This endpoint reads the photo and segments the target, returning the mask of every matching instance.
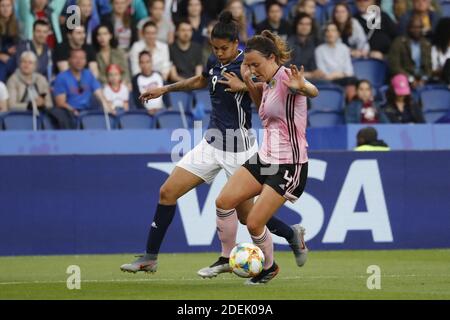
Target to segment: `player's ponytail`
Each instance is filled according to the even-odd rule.
[[[235,41],[239,39],[239,28],[237,23],[234,19],[230,11],[223,11],[219,17],[219,21],[213,28],[211,34],[211,38],[225,39],[231,41]]]
[[[264,30],[260,35],[255,36],[248,40],[246,47],[245,52],[249,52],[254,50],[260,52],[264,57],[269,58],[272,54],[275,56],[275,60],[278,65],[282,65],[289,61],[291,56],[291,51],[288,46],[286,42],[277,35],[272,33],[268,30]]]

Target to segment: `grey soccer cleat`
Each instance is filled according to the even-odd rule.
[[[258,275],[247,280],[244,284],[249,285],[256,285],[265,284],[269,281],[273,279],[278,273],[279,269],[278,265],[274,262],[270,268],[266,270],[264,270],[259,274]]]
[[[223,273],[231,272],[232,270],[229,264],[229,258],[222,257],[218,257],[220,258],[213,264],[211,266],[200,269],[197,273],[200,277],[205,278],[212,278],[217,276],[218,274]]]
[[[304,239],[305,232],[305,228],[303,227],[299,224],[296,224],[290,227],[294,230],[294,237],[292,241],[289,244],[295,256],[295,259],[298,266],[301,267],[305,264],[307,259],[308,249],[306,246]]]
[[[148,273],[153,273],[157,271],[157,266],[158,262],[157,261],[154,257],[154,255],[147,254],[140,256],[136,256],[140,257],[131,263],[122,265],[120,268],[123,272],[128,272],[135,273],[140,271]]]

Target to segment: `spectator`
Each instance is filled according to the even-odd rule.
[[[392,42],[397,35],[397,26],[387,14],[383,11],[381,11],[381,17],[380,29],[374,28],[369,28],[372,16],[368,11],[369,6],[376,5],[376,0],[356,0],[356,4],[358,12],[355,17],[363,28],[369,41],[370,52],[369,55],[372,58],[383,60],[388,53]]]
[[[55,98],[56,108],[52,109],[52,114],[58,121],[58,127],[61,129],[76,129],[76,117],[80,112],[92,109],[91,101],[94,95],[101,102],[103,109],[114,114],[113,106],[106,101],[103,95],[100,84],[89,69],[86,69],[87,59],[85,50],[80,49],[74,49],[70,51],[69,62],[69,69],[57,75],[54,84],[53,91]]]
[[[187,0],[185,8],[181,11],[186,13],[181,15],[183,17],[187,17],[191,24],[193,28],[193,36],[192,41],[196,42],[202,45],[206,37],[206,29],[210,19],[209,19],[207,15],[203,13],[203,6],[201,0]]]
[[[388,59],[390,69],[392,74],[395,75],[401,73],[407,75],[409,81],[413,88],[419,87],[425,84],[425,82],[429,80],[432,74],[431,49],[431,45],[422,34],[422,19],[418,16],[412,16],[408,28],[408,36],[400,36],[393,42]]]
[[[133,44],[129,54],[130,58],[131,67],[132,75],[136,75],[140,72],[139,61],[139,56],[140,52],[146,50],[150,52],[153,60],[154,69],[162,74],[164,80],[167,80],[169,73],[171,69],[171,62],[169,56],[169,49],[167,44],[157,40],[156,38],[157,32],[157,26],[151,21],[147,21],[143,27],[143,39]]]
[[[450,84],[448,80],[450,77],[450,17],[446,18],[443,18],[439,21],[437,26],[436,26],[431,54],[433,74],[438,81],[442,81]]]
[[[170,58],[173,63],[169,77],[171,82],[177,82],[201,74],[203,69],[202,62],[202,51],[201,46],[196,43],[192,42],[192,27],[187,19],[181,20],[177,23],[176,32],[176,42],[170,46]]]
[[[355,94],[355,86],[356,80],[353,76],[354,73],[351,58],[350,49],[339,40],[340,36],[339,31],[334,23],[328,23],[325,29],[325,43],[317,47],[315,51],[315,57],[317,66],[319,70],[325,73],[325,80],[333,82],[346,88],[346,97],[347,101],[351,101]]]
[[[394,0],[384,0],[382,1],[380,0],[378,4],[377,4],[393,21],[397,21],[394,12]]]
[[[146,0],[132,0],[131,3],[131,8],[130,13],[131,13],[134,20],[135,21],[140,21],[148,17],[148,13],[146,5]],[[127,0],[125,1],[129,2],[131,1]]]
[[[15,58],[15,65],[18,66],[22,53],[26,51],[32,51],[37,57],[37,67],[36,72],[37,72],[45,77],[49,83],[52,81],[53,68],[52,51],[47,44],[48,34],[50,31],[50,26],[48,22],[44,20],[35,20],[33,28],[33,36],[32,40],[22,40],[17,47],[17,50]]]
[[[367,37],[362,27],[356,19],[352,17],[348,4],[344,3],[339,3],[335,5],[332,14],[332,20],[336,25],[340,32],[343,43],[347,45],[351,50],[351,56],[354,58],[365,58],[368,56],[370,49]]]
[[[402,16],[406,13],[408,9],[408,5],[407,0],[395,0],[393,6],[393,11],[396,21],[399,22]]]
[[[317,68],[315,57],[315,37],[313,33],[313,20],[307,13],[300,13],[294,21],[295,33],[288,38],[288,44],[292,51],[290,63],[294,64],[298,67],[304,66],[304,74],[307,79],[325,79],[325,73]]]
[[[409,22],[414,15],[420,17],[423,27],[423,31],[426,37],[432,37],[433,32],[441,16],[436,12],[432,10],[431,0],[412,0],[413,8],[404,14],[401,18],[399,22],[399,27],[402,34],[405,35],[408,33]]]
[[[387,102],[384,108],[384,111],[391,123],[425,123],[422,111],[419,105],[413,99],[407,77],[401,73],[391,79],[391,84],[386,94]]]
[[[9,79],[7,85],[9,96],[8,106],[10,111],[21,111],[32,110],[33,104],[41,111],[48,109],[52,107],[52,102],[49,85],[45,77],[36,71],[37,63],[37,56],[31,51],[26,51],[21,54],[19,61],[19,67]]]
[[[311,17],[313,21],[312,30],[312,34],[314,37],[314,41],[317,45],[321,40],[321,36],[320,31],[321,27],[316,18],[316,2],[313,0],[299,0],[297,4],[292,8],[289,14],[289,20],[293,25],[295,22],[297,17],[301,14],[306,14]]]
[[[66,10],[71,6],[78,6],[80,15],[79,17],[81,25],[85,27],[86,35],[85,42],[90,45],[92,44],[92,33],[95,28],[99,25],[101,20],[100,15],[98,11],[98,3],[107,4],[103,1],[107,0],[66,0],[66,5],[63,10],[64,14],[60,18],[66,20],[61,23],[63,25],[67,25],[63,30],[67,31],[69,29],[74,27],[67,26],[68,16],[65,15],[66,12],[72,15],[76,13]],[[64,33],[63,38],[63,42],[67,41]],[[103,13],[106,14],[110,10],[105,10],[108,11]],[[110,8],[109,4],[106,8]]]
[[[282,18],[283,16],[283,7],[278,1],[274,0],[266,1],[266,8],[267,18],[260,23],[256,27],[256,33],[260,34],[264,30],[268,30],[280,36],[283,40],[287,40],[290,33],[290,28],[289,24],[286,20]]]
[[[90,45],[92,44],[92,34],[95,29],[100,23],[100,19],[97,12],[93,15],[93,0],[77,0],[77,5],[79,6],[81,15],[80,16],[81,20],[81,24],[84,25],[87,34],[86,39],[86,43]]]
[[[57,46],[55,45],[63,42],[63,35],[61,30],[59,18],[65,5],[65,1],[33,0],[17,0],[17,8],[18,16],[22,24],[23,31],[22,31],[24,39],[32,40],[34,31],[34,24],[36,20],[44,20],[48,22],[50,26],[50,29],[47,40],[47,44],[52,50]]]
[[[13,0],[0,0],[0,66],[3,70],[2,75],[3,81],[10,74],[14,71],[14,58],[16,51],[16,47],[19,40],[19,26],[16,17],[14,13],[14,4]]]
[[[390,149],[388,145],[382,140],[378,140],[378,134],[375,128],[371,127],[367,127],[359,130],[357,134],[357,147],[353,150],[358,151],[389,151]]]
[[[312,19],[315,19],[316,9],[316,4],[315,0],[298,0],[297,2],[292,8],[288,15],[289,21],[293,22],[296,17],[301,13],[305,13],[309,15]]]
[[[245,9],[243,2],[243,0],[229,0],[226,5],[225,10],[230,11],[232,14],[233,18],[237,23],[239,27],[239,40],[242,47],[245,47],[245,44],[249,38],[253,36],[255,32],[253,28],[251,23],[247,20]]]
[[[94,40],[93,45],[97,53],[96,55],[96,59],[98,66],[98,80],[104,85],[107,81],[107,66],[114,64],[119,65],[122,72],[121,77],[125,84],[128,85],[131,83],[128,64],[125,54],[122,50],[116,48],[117,44],[116,40],[113,37],[111,26],[100,24],[94,31]]]
[[[186,0],[165,0],[164,19],[169,20],[176,21],[180,14],[180,9],[185,1]],[[131,12],[135,21],[140,21],[149,17],[147,5],[150,0],[134,0],[130,3],[132,4],[131,8]]]
[[[9,96],[7,88],[4,83],[0,81],[0,113],[3,112],[7,112],[8,110],[8,102]]]
[[[154,22],[158,28],[158,32],[157,39],[161,41],[170,45],[174,42],[174,30],[175,28],[171,19],[168,19],[164,16],[165,2],[164,0],[150,0],[148,6],[149,11],[150,13],[149,20]]]
[[[129,90],[126,84],[122,80],[122,76],[123,72],[120,66],[115,64],[112,64],[107,67],[107,82],[103,88],[103,94],[106,100],[111,104],[113,109],[117,111],[121,109],[124,111],[129,111]]]
[[[97,13],[100,18],[104,16],[109,15],[112,11],[112,9],[111,0],[93,0],[94,2],[94,11],[97,11]]]
[[[130,9],[129,0],[112,0],[112,13],[109,14],[102,17],[102,24],[106,24],[110,26],[110,30],[114,30],[114,38],[116,38],[118,43],[118,48],[127,51],[131,48],[131,46],[138,38],[136,23],[129,10]]]
[[[360,80],[357,85],[357,94],[356,98],[346,107],[345,113],[346,123],[362,123],[366,124],[387,123],[388,121],[386,116],[380,108],[377,102],[374,101],[372,90],[372,87],[369,81],[365,80]]]
[[[69,69],[69,62],[68,62],[71,51],[79,49],[85,51],[88,63],[88,66],[90,70],[95,77],[98,77],[98,65],[96,61],[96,55],[95,51],[92,46],[85,43],[86,36],[85,27],[81,25],[68,30],[67,41],[58,46],[57,47],[54,52],[54,60],[56,65],[59,72],[63,72]]]
[[[135,76],[134,76],[132,81],[133,89],[132,91],[135,104],[139,109],[146,109],[148,113],[153,115],[159,111],[164,107],[162,97],[155,99],[148,100],[147,102],[143,103],[139,100],[139,96],[143,93],[151,88],[158,87],[162,87],[164,83],[161,75],[157,72],[153,70],[153,61],[151,53],[147,51],[142,51],[139,55],[139,65],[141,72]]]

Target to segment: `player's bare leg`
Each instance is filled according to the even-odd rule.
[[[154,273],[157,269],[157,257],[161,243],[175,213],[176,203],[179,198],[191,190],[204,182],[203,179],[180,167],[176,167],[160,189],[158,205],[154,220],[151,226],[148,240],[146,253],[131,263],[125,264],[120,267],[121,271],[135,273],[141,271]]]
[[[218,234],[222,244],[222,253],[218,260],[211,265],[201,269],[196,273],[203,278],[210,278],[215,277],[221,273],[230,272],[229,261],[229,255],[235,244],[238,225],[238,218],[235,211],[241,217],[245,218],[252,207],[253,201],[253,197],[259,193],[261,189],[261,185],[253,178],[246,169],[240,168],[229,180],[216,201],[217,213],[217,222]],[[232,192],[231,197],[225,199],[220,197],[225,192]],[[250,183],[241,183],[250,179]]]
[[[302,267],[306,263],[308,250],[304,238],[305,232],[305,228],[299,224],[296,224],[289,226],[292,230],[292,237],[287,237],[279,233],[279,230],[275,230],[270,223],[276,218],[272,217],[267,224],[270,231],[275,234],[286,239],[294,255],[297,266]],[[254,204],[254,199],[252,198],[239,205],[236,209],[238,213],[240,223],[246,225],[246,221],[248,214],[251,210]],[[280,224],[280,222],[277,218],[277,223]]]
[[[264,270],[258,275],[246,281],[246,284],[254,285],[257,284],[265,284],[276,276],[280,270],[273,258],[273,244],[271,234],[266,225],[270,219],[281,206],[285,203],[286,199],[275,191],[271,186],[264,185],[261,193],[254,205],[247,218],[247,227],[254,243],[263,251],[265,258]]]

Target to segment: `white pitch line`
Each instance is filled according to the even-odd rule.
[[[213,283],[218,280],[221,281],[228,281],[233,279],[225,278],[214,278],[215,281],[207,282],[213,279],[189,278],[174,279],[164,278],[155,278],[153,279],[115,279],[97,280],[95,279],[81,280],[81,283],[126,283],[153,282],[165,282],[178,280],[179,281],[203,281],[209,283]],[[283,280],[302,280],[327,279],[346,279],[350,278],[359,279],[365,279],[368,277],[365,275],[361,275],[357,276],[306,276],[284,277],[279,277],[276,279]],[[28,281],[6,282],[0,282],[0,285],[10,285],[33,284],[53,284],[66,283],[67,281],[60,280],[50,281],[38,281]],[[383,278],[396,278],[413,277],[411,278],[420,277],[450,277],[450,274],[440,275],[431,274],[421,275],[412,274],[402,275],[395,274],[393,275],[382,275]]]

